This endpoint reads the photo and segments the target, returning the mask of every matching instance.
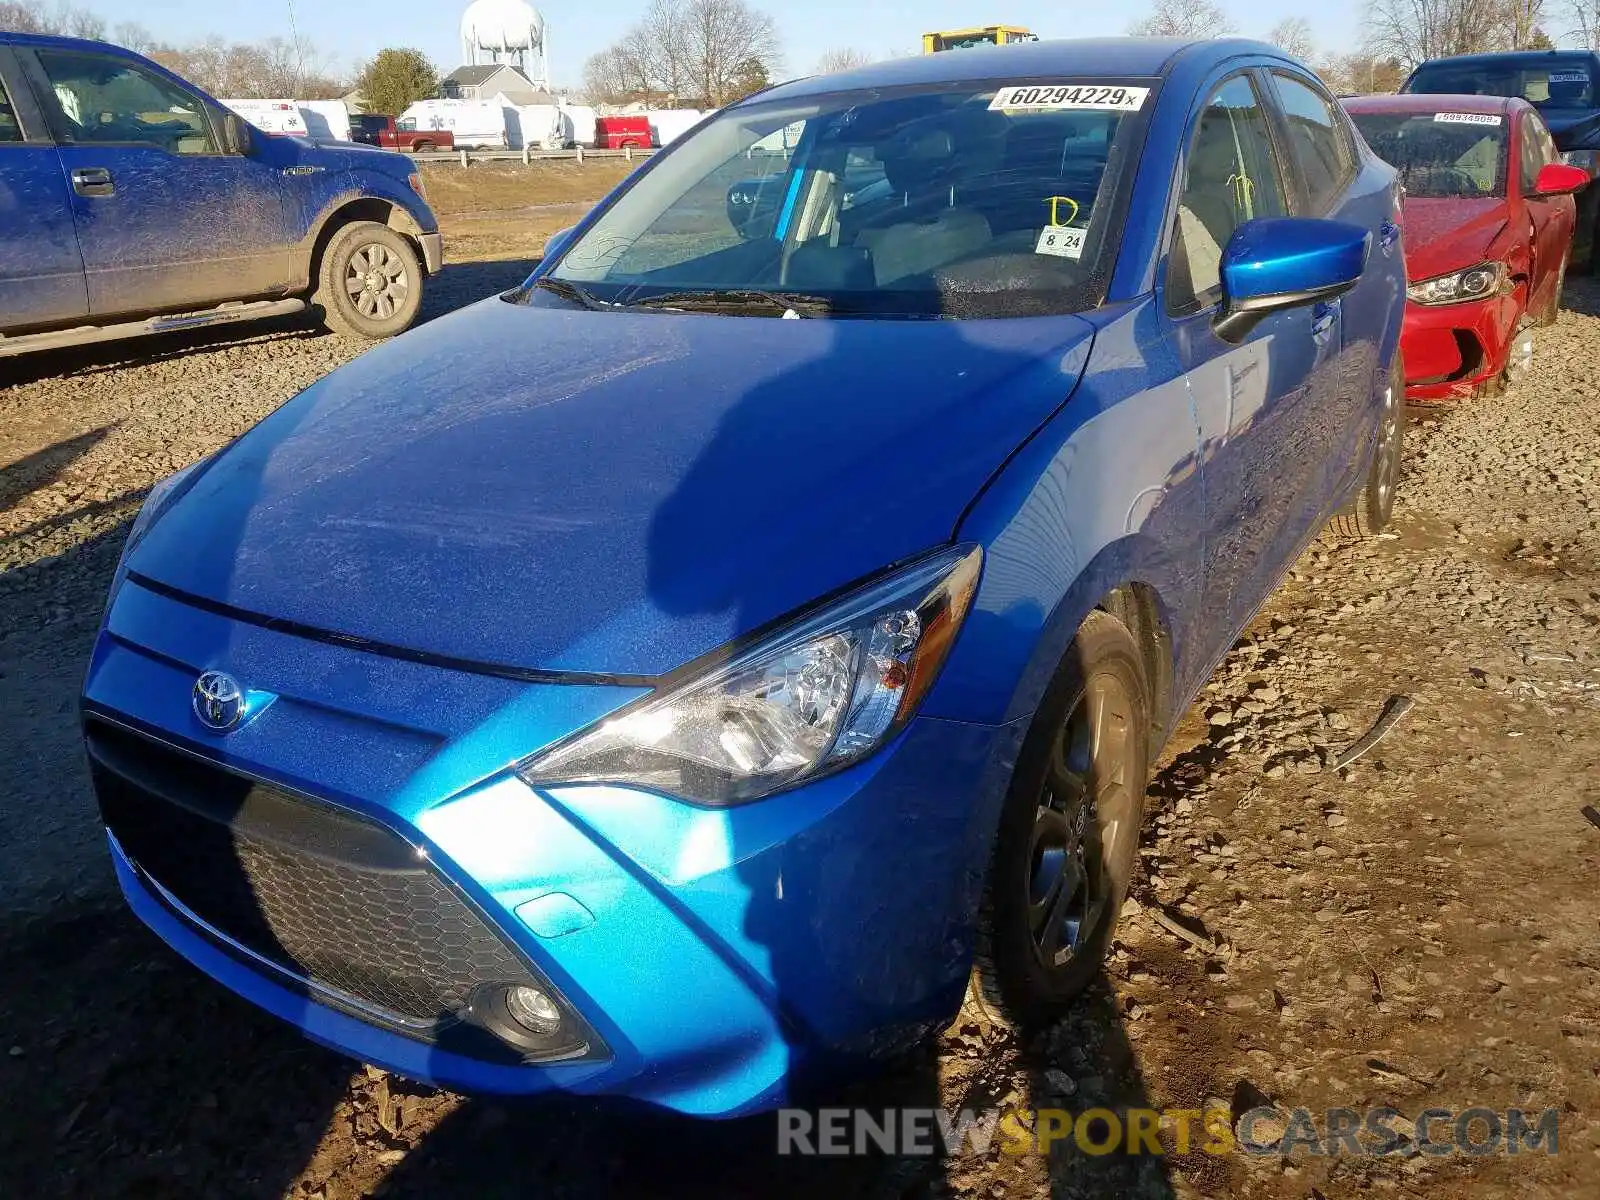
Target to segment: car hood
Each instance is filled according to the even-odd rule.
[[[1471,199],[1408,197],[1403,201],[1403,220],[1408,278],[1417,281],[1475,265],[1489,258],[1492,243],[1506,225],[1509,213],[1508,202],[1502,198]]]
[[[313,141],[303,138],[294,138],[297,162],[318,165],[330,170],[377,170],[404,180],[417,169],[412,160],[400,152],[359,143],[339,141]]]
[[[864,576],[950,539],[961,514],[998,466],[1070,395],[1087,357],[1093,327],[1073,316],[997,321],[792,320],[654,312],[612,313],[533,307],[492,299],[422,327],[361,357],[304,391],[204,466],[128,556],[131,575],[248,614],[452,660],[525,669],[651,675],[665,672]]]
[[[1585,109],[1541,109],[1540,113],[1561,151],[1600,147],[1600,111]]]

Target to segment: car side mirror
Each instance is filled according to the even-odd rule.
[[[237,155],[248,155],[252,145],[252,126],[235,112],[225,111],[222,116],[220,124],[221,130],[222,148],[225,153]]]
[[[1269,313],[1335,298],[1353,287],[1366,267],[1372,234],[1364,227],[1332,220],[1303,218],[1263,218],[1245,222],[1235,230],[1223,252],[1220,271],[1224,297],[1223,310],[1214,324],[1217,335],[1227,341],[1239,341]]]
[[[571,240],[575,228],[570,227],[556,231],[548,237],[543,248],[542,259],[548,260],[561,254]]]
[[[1579,167],[1557,163],[1542,166],[1536,177],[1533,192],[1540,196],[1554,196],[1570,194],[1583,188],[1589,184],[1591,178],[1589,172]]]

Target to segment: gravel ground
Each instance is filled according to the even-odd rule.
[[[88,646],[125,526],[149,484],[233,436],[359,348],[291,325],[4,363],[0,396],[0,953],[1,1095],[23,1098],[0,1124],[0,1196],[497,1196],[528,1195],[1147,1196],[1596,1195],[1600,1189],[1600,834],[1579,811],[1600,801],[1600,287],[1580,281],[1527,378],[1507,398],[1412,414],[1407,472],[1392,533],[1370,543],[1317,542],[1301,560],[1184,719],[1152,788],[1141,871],[1105,981],[1055,1030],[1028,1042],[964,1017],[929,1054],[851,1097],[868,1105],[1274,1107],[1285,1120],[1295,1107],[1559,1109],[1561,1154],[1431,1157],[1407,1141],[1395,1157],[1090,1157],[1060,1146],[1047,1158],[990,1153],[935,1162],[883,1159],[773,1162],[770,1121],[707,1125],[572,1100],[508,1107],[419,1088],[333,1056],[197,979],[116,905],[86,784],[72,711]],[[429,297],[431,314],[511,284],[526,263],[452,267]],[[1416,705],[1372,752],[1342,770],[1333,761],[1400,694]]]

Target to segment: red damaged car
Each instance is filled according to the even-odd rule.
[[[1575,221],[1573,193],[1589,182],[1588,172],[1564,164],[1538,111],[1523,99],[1470,95],[1387,95],[1350,98],[1342,101],[1372,149],[1398,169],[1405,190],[1402,221],[1409,286],[1402,341],[1408,400],[1435,400],[1499,394],[1532,360],[1534,327],[1553,323],[1557,316]]]

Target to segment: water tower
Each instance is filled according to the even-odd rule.
[[[549,90],[549,62],[545,23],[539,12],[523,0],[473,0],[463,14],[460,28],[464,61],[471,65],[506,63],[518,66],[533,83]]]

